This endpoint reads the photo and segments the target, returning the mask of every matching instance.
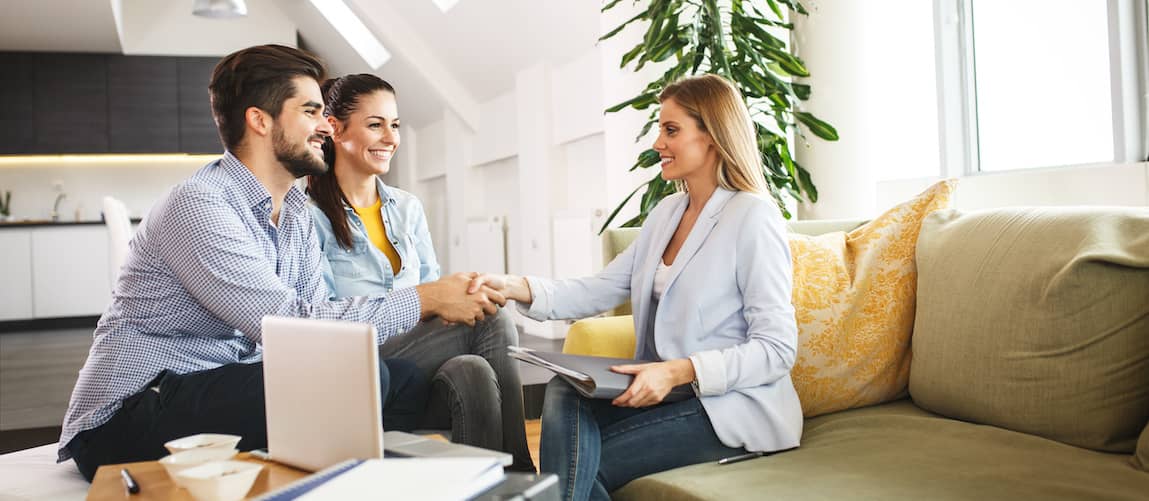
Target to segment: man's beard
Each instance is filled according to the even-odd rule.
[[[294,147],[287,139],[282,129],[275,125],[273,129],[273,146],[275,157],[284,167],[290,173],[297,179],[305,176],[322,174],[327,171],[327,166],[324,161],[313,154],[308,146]],[[313,136],[308,138],[308,144],[313,139],[322,139],[322,136]]]

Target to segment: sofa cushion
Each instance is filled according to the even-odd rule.
[[[974,212],[940,211],[926,218],[918,242],[918,301],[909,392],[919,406],[945,416],[1021,431],[1088,448],[1113,452],[1133,452],[1137,438],[1149,419],[1149,212],[1142,208],[1013,208]]]
[[[801,448],[722,467],[712,463],[689,466],[637,479],[612,494],[615,500],[662,499],[778,499],[782,500],[861,499],[958,499],[1144,499],[1149,489],[1149,474],[1130,467],[1126,455],[1096,452],[1021,433],[948,419],[923,411],[905,399],[883,405],[835,413],[807,420]]]
[[[1140,436],[1133,461],[1134,465],[1148,472],[1149,472],[1149,424],[1147,424]]]
[[[846,233],[840,231],[814,236],[789,234],[793,264],[793,300],[798,327],[799,343],[797,359],[791,375],[807,417],[849,408],[877,404],[905,395],[909,368],[909,345],[914,319],[915,268],[914,251],[921,220],[930,212],[948,206],[957,180],[948,180],[936,184],[911,200]]]

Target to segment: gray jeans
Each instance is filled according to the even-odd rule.
[[[514,469],[534,468],[525,437],[522,385],[516,364],[507,354],[506,346],[518,344],[517,331],[508,314],[501,309],[498,314],[470,327],[463,325],[444,326],[440,320],[434,319],[421,323],[407,333],[388,339],[379,349],[380,358],[401,358],[414,362],[427,376],[433,376],[424,426],[434,428],[450,428],[454,442],[507,452],[514,456]]]

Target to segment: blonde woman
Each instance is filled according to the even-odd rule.
[[[472,281],[472,288],[486,283],[500,289],[530,317],[538,319],[572,319],[598,314],[631,299],[634,313],[638,363],[613,367],[614,371],[635,376],[629,388],[614,401],[585,399],[560,379],[551,380],[545,394],[540,455],[542,471],[558,474],[564,499],[609,499],[609,493],[638,477],[673,468],[756,451],[775,451],[798,446],[802,430],[802,411],[789,372],[796,358],[797,331],[791,299],[791,262],[783,218],[766,191],[752,123],[738,90],[714,74],[683,79],[661,92],[660,133],[653,146],[660,154],[663,179],[675,181],[681,192],[666,198],[651,212],[634,244],[594,277],[564,280],[509,276],[482,276]],[[663,400],[673,387],[692,383],[697,398],[664,404]]]

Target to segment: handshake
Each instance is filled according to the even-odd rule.
[[[506,275],[472,273],[456,273],[433,282],[421,284],[415,287],[422,305],[421,318],[425,320],[436,315],[447,323],[461,323],[471,326],[484,319],[486,315],[494,315],[509,299],[530,304],[532,297],[527,281],[522,277]]]

